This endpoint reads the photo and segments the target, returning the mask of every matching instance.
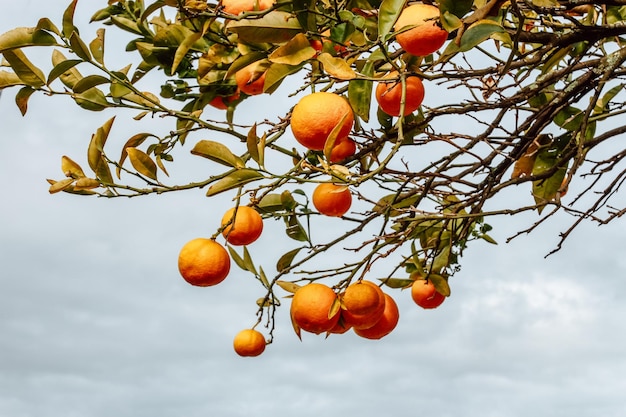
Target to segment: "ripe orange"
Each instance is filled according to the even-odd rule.
[[[239,99],[240,95],[240,91],[238,90],[231,95],[227,96],[222,96],[218,95],[213,98],[208,104],[219,109],[224,110],[228,109],[229,104]]]
[[[266,10],[273,6],[276,0],[222,0],[223,11],[230,14],[237,15],[243,12],[248,11],[261,11]]]
[[[186,243],[182,248],[179,254],[178,261],[178,265],[179,271],[184,279],[192,285],[204,287],[216,285],[224,280],[228,275],[230,268],[230,258],[228,253],[224,247],[212,239],[204,238],[196,238]]]
[[[354,314],[361,315],[370,313],[378,308],[380,303],[380,297],[381,289],[373,283],[369,281],[357,281],[356,283],[350,284],[342,295],[343,306],[349,311]]]
[[[399,309],[394,299],[386,293],[385,296],[385,307],[383,315],[379,321],[372,327],[365,329],[359,329],[355,328],[354,331],[359,336],[369,339],[380,339],[393,331],[397,325],[399,320]]]
[[[449,33],[440,26],[440,11],[438,7],[425,4],[415,4],[404,8],[394,26],[394,30],[398,31],[407,26],[414,26],[414,27],[396,35],[396,40],[405,51],[416,56],[425,56],[431,54],[441,48],[447,39]]]
[[[239,246],[251,244],[259,238],[263,230],[263,221],[261,215],[253,208],[246,206],[239,206],[228,209],[221,221],[221,226],[224,227],[222,234],[230,244]]]
[[[356,283],[349,286],[343,296],[344,305],[346,309],[342,311],[342,317],[346,323],[356,329],[364,329],[372,327],[380,320],[384,313],[385,307],[385,297],[383,291],[375,283],[363,280],[361,284]],[[353,287],[351,294],[347,290],[354,285],[362,285],[365,287]],[[346,301],[346,294],[348,298]]]
[[[401,81],[398,80],[393,82],[379,82],[376,89],[375,94],[376,99],[381,109],[386,113],[392,116],[400,117],[403,87]],[[407,115],[413,112],[419,108],[423,101],[425,94],[424,86],[420,78],[416,76],[408,76],[406,79],[406,89],[404,111],[403,115]],[[396,77],[398,73],[391,73],[386,78]]]
[[[352,198],[350,192],[347,186],[343,185],[338,185],[331,183],[320,183],[315,189],[312,196],[313,203],[316,209],[322,214],[333,217],[341,217],[351,208]]]
[[[252,329],[244,329],[236,335],[233,341],[233,346],[236,353],[241,356],[246,357],[251,357],[258,356],[265,351],[266,343],[264,336],[259,331]]]
[[[331,151],[330,158],[330,163],[338,163],[342,161],[355,154],[357,149],[356,143],[350,138],[346,137],[347,138],[337,139]]]
[[[335,127],[339,125],[343,121],[337,136],[338,139],[347,137],[352,128],[354,121],[354,115],[351,107],[347,100],[341,96],[330,92],[316,92],[303,97],[296,105],[292,111],[291,120],[291,127],[293,135],[298,142],[309,149],[316,150],[323,150],[328,137]]]
[[[328,333],[333,334],[343,334],[345,333],[353,327],[350,324],[346,323],[342,313],[341,310],[338,314],[340,317],[338,321],[333,328],[328,331]]]
[[[262,94],[263,92],[266,74],[266,67],[258,62],[255,62],[239,70],[235,74],[235,81],[240,91],[250,96]]]
[[[335,314],[331,317],[328,316],[335,301],[337,296],[333,290],[324,284],[314,282],[306,285],[298,289],[295,293],[293,297],[290,309],[291,317],[295,324],[305,331],[317,334],[330,331],[337,323],[340,317],[340,314]]]
[[[415,303],[425,309],[434,309],[443,303],[446,297],[436,291],[435,287],[431,280],[418,279],[412,284],[411,291],[411,296]]]

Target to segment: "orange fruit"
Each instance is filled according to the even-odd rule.
[[[328,331],[328,333],[333,334],[343,334],[345,333],[353,327],[350,324],[346,323],[342,313],[341,310],[338,314],[340,317],[338,321],[333,328]]]
[[[396,34],[396,40],[404,50],[410,54],[417,56],[425,56],[433,53],[441,48],[444,44],[448,36],[448,32],[440,26],[440,11],[438,7],[432,5],[422,4],[415,4],[405,8],[401,13],[394,26],[394,31],[400,31],[403,27],[411,26],[412,28],[400,33]]]
[[[375,91],[375,97],[382,111],[392,116],[400,117],[403,87],[401,80],[390,82],[379,82]],[[405,78],[406,84],[406,89],[404,111],[403,115],[405,116],[413,112],[419,108],[423,101],[425,94],[424,86],[420,78],[416,76],[409,76]],[[385,78],[397,77],[397,73],[392,73]]]
[[[338,297],[333,290],[324,284],[314,282],[306,285],[298,289],[295,293],[293,297],[290,309],[291,318],[296,325],[301,329],[305,331],[317,334],[330,331],[336,325],[340,318],[340,314],[334,314],[331,318],[329,315],[331,308]]]
[[[361,280],[348,286],[342,296],[343,305],[345,309],[354,314],[361,315],[370,313],[378,308],[380,303],[380,297],[381,289],[373,283],[369,281],[365,281]]]
[[[435,287],[431,280],[418,279],[412,284],[411,291],[411,296],[415,303],[425,309],[432,309],[437,307],[443,303],[446,297],[436,291]]]
[[[263,92],[266,74],[266,67],[258,62],[256,62],[238,70],[235,74],[235,81],[240,91],[250,96],[262,94]]]
[[[350,138],[346,137],[347,138],[337,139],[331,151],[330,157],[329,159],[331,163],[338,163],[342,161],[355,154],[357,149],[356,143]]]
[[[196,238],[186,243],[182,248],[179,254],[178,261],[179,272],[186,281],[192,285],[204,287],[216,285],[224,280],[228,275],[230,268],[230,258],[228,253],[224,247],[212,239],[204,238]]]
[[[380,320],[384,313],[385,305],[385,297],[383,291],[375,283],[368,281],[363,281],[360,283],[351,284],[348,288],[358,285],[362,285],[365,287],[353,287],[352,294],[347,290],[343,295],[343,299],[345,310],[342,310],[342,317],[346,323],[356,329],[364,329],[372,327]]]
[[[224,214],[220,224],[223,227],[222,234],[230,244],[239,246],[251,244],[259,238],[263,230],[263,221],[261,215],[253,208],[246,206],[238,206],[230,209]]]
[[[241,356],[246,357],[251,357],[258,356],[265,351],[266,341],[263,335],[259,331],[252,329],[244,329],[236,335],[233,341],[233,346],[236,353]]]
[[[327,29],[319,35],[319,39],[314,39],[309,41],[310,45],[318,52],[328,52],[334,55],[340,54],[339,55],[343,54],[348,50],[345,46],[338,43],[330,39],[330,29]]]
[[[322,214],[333,217],[341,217],[351,208],[352,198],[350,192],[347,186],[343,185],[338,185],[331,183],[320,183],[315,189],[312,196],[313,203],[316,209]]]
[[[385,295],[385,307],[384,312],[380,320],[372,327],[365,329],[359,329],[355,328],[354,331],[359,336],[369,339],[380,339],[393,331],[397,325],[399,320],[399,309],[394,299],[386,293]]]
[[[226,96],[216,95],[208,104],[219,109],[224,110],[228,109],[229,104],[239,99],[240,95],[240,91],[238,89],[236,92],[230,95]]]
[[[294,136],[297,141],[308,149],[317,150],[323,150],[328,137],[335,127],[341,123],[340,129],[337,135],[338,139],[347,137],[352,128],[354,121],[354,115],[351,107],[347,100],[341,96],[330,92],[316,92],[303,97],[300,100],[293,109],[291,117],[291,129]]]
[[[266,10],[273,6],[276,0],[222,0],[223,11],[230,14],[237,15],[243,12],[248,11],[261,11]]]

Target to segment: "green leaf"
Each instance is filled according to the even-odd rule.
[[[227,26],[227,30],[237,34],[240,41],[247,43],[257,44],[262,43],[280,43],[287,42],[299,33],[303,31],[297,19],[290,13],[278,10],[274,10],[257,19],[244,19],[237,21],[233,21]]]
[[[275,63],[291,65],[298,65],[312,58],[316,55],[316,50],[311,47],[309,40],[304,33],[298,33],[285,44],[280,46],[271,53],[268,58],[271,62]]]
[[[256,124],[255,122],[248,132],[247,137],[246,143],[248,152],[251,158],[261,166],[263,162],[260,159],[258,146],[259,144],[259,138],[256,131]]]
[[[191,151],[193,155],[201,156],[211,160],[220,164],[240,169],[245,167],[244,161],[239,157],[233,154],[228,147],[219,142],[206,140],[200,140]]]
[[[379,280],[385,285],[390,288],[396,289],[400,289],[410,287],[413,283],[414,281],[410,279],[392,278],[385,278]]]
[[[83,78],[76,83],[73,88],[73,91],[78,94],[83,93],[88,90],[96,86],[112,82],[107,78],[99,75],[90,75]]]
[[[0,35],[0,53],[10,50],[33,46],[48,46],[57,45],[56,39],[51,34],[44,30],[33,28],[20,27],[11,30]]]
[[[0,90],[8,87],[20,85],[24,85],[20,78],[13,72],[4,71],[0,71]]]
[[[76,29],[73,22],[74,14],[77,3],[77,0],[73,0],[69,5],[64,12],[63,16],[62,25],[62,33],[64,37],[69,38]]]
[[[57,50],[53,54],[53,64],[55,65],[48,76],[47,83],[49,86],[55,79],[60,78],[64,85],[73,90],[74,85],[82,78],[82,76],[79,71],[74,68],[77,64],[83,63],[81,60],[66,60]]]
[[[281,64],[273,63],[265,73],[264,90],[265,93],[270,94],[274,92],[280,85],[283,80],[288,76],[297,72],[302,68],[302,65],[298,65],[294,66],[293,65]]]
[[[292,263],[296,256],[303,247],[300,247],[289,251],[282,255],[277,262],[276,269],[278,272],[282,272],[291,266]]]
[[[566,173],[567,166],[560,166],[553,175],[548,178],[533,181],[532,191],[536,204],[540,205],[537,212],[541,213],[545,203],[553,201],[556,197]],[[553,169],[559,161],[560,152],[556,147],[552,146],[540,149],[535,160],[532,173],[534,176],[542,175]]]
[[[20,49],[16,49],[12,50],[3,51],[3,55],[15,73],[23,83],[34,88],[42,87],[46,82],[44,73],[30,61]]]
[[[609,112],[609,105],[611,101],[624,87],[624,84],[620,84],[610,89],[607,93],[598,100],[594,109],[594,114],[601,114]]]
[[[488,39],[493,34],[503,32],[505,31],[502,25],[492,20],[483,19],[469,26],[469,28],[463,33],[459,47],[462,52],[468,51]]]
[[[297,241],[308,241],[308,237],[306,231],[300,223],[298,219],[297,215],[293,214],[288,216],[285,220],[286,224],[286,232],[289,237]]]
[[[132,165],[138,173],[147,177],[155,181],[157,180],[157,166],[150,156],[144,152],[136,148],[127,148],[127,153],[130,161]]]
[[[104,93],[96,88],[92,88],[82,93],[73,96],[74,99],[79,106],[87,110],[94,111],[101,111],[110,106],[108,102]]]
[[[451,293],[450,287],[446,278],[440,275],[436,274],[429,274],[427,279],[432,282],[437,292],[444,296],[449,297]]]
[[[36,90],[28,86],[25,86],[20,89],[16,95],[15,99],[16,105],[17,103],[18,108],[23,116],[27,113],[28,101],[31,96]]]
[[[459,18],[461,18],[471,11],[474,1],[472,0],[440,0],[438,2],[440,10],[442,14],[449,13]]]
[[[270,193],[263,196],[263,198],[259,201],[258,206],[261,212],[267,213],[271,213],[284,210],[282,202],[281,194],[275,193]]]
[[[246,184],[263,178],[263,174],[251,169],[244,168],[233,171],[229,174],[216,182],[210,186],[206,194],[208,196],[212,196],[225,191],[240,187]]]
[[[99,64],[104,65],[104,42],[105,30],[101,28],[96,31],[96,37],[91,41],[89,45],[89,49],[94,58]]]
[[[73,31],[69,39],[70,45],[73,52],[77,55],[83,60],[87,62],[91,61],[91,55],[88,47],[80,37],[76,31]]]
[[[558,7],[560,3],[556,0],[532,0],[533,5],[540,7],[551,8]]]
[[[245,271],[249,271],[248,270],[244,261],[244,260],[236,251],[232,246],[227,244],[227,248],[229,252],[231,258],[239,268]]]
[[[176,50],[170,71],[170,75],[174,75],[176,72],[176,70],[194,44],[204,37],[202,32],[191,32],[178,46]]]
[[[404,8],[406,4],[406,0],[383,0],[378,11],[378,38],[384,42],[389,34],[393,29],[395,23]]]
[[[363,121],[368,122],[370,113],[373,87],[373,81],[364,79],[354,79],[349,82],[348,91],[348,97],[350,104],[356,115],[360,117]],[[369,77],[373,76],[374,61],[368,60],[361,71],[364,76]]]
[[[246,269],[254,274],[258,276],[255,266],[253,262],[250,254],[246,246],[244,246],[243,249],[243,256],[244,264],[246,265]]]

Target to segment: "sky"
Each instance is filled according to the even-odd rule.
[[[287,299],[278,313],[275,340],[259,358],[240,358],[232,351],[232,338],[241,329],[253,325],[260,290],[251,277],[233,267],[233,273],[218,287],[196,288],[186,284],[177,273],[176,258],[181,246],[191,238],[212,233],[227,204],[206,198],[203,190],[127,199],[101,199],[49,193],[46,178],[61,179],[60,163],[62,154],[84,164],[88,137],[113,114],[83,112],[70,102],[33,95],[27,117],[21,117],[13,101],[15,90],[5,90],[0,99],[0,266],[0,417],[176,417],[273,415],[277,416],[412,415],[483,417],[559,417],[622,416],[626,405],[626,335],[625,328],[626,261],[621,255],[626,226],[622,220],[605,227],[584,223],[566,242],[562,250],[546,258],[572,218],[556,217],[532,234],[505,243],[507,237],[536,220],[537,214],[492,219],[493,237],[501,244],[476,243],[462,257],[462,269],[451,281],[453,294],[438,310],[426,311],[414,305],[408,292],[394,292],[400,308],[401,320],[394,332],[378,342],[362,339],[352,333],[330,338],[305,334],[300,342],[289,324]],[[67,2],[25,0],[4,4],[0,16],[0,33],[16,26],[33,26],[41,15],[58,22]],[[290,249],[279,227],[266,225],[267,231],[250,250],[254,258],[272,265],[279,249],[284,252]],[[202,177],[204,164],[191,159],[172,175],[183,178]],[[85,31],[96,31],[87,22],[97,3],[82,1],[77,14]],[[120,142],[139,129],[127,118],[115,125],[113,133]],[[277,97],[277,107],[288,104]]]

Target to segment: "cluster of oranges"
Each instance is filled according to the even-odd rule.
[[[195,238],[186,243],[179,252],[178,261],[178,269],[185,281],[194,286],[205,287],[217,285],[226,279],[230,271],[231,261],[230,256],[225,247],[212,238]],[[226,211],[221,220],[222,235],[229,244],[236,246],[248,245],[254,242],[261,236],[263,229],[263,220],[261,216],[254,208],[247,206],[237,206]],[[236,352],[242,356],[257,356],[264,351],[266,343],[264,336],[258,331],[254,329],[245,329],[236,335],[233,343]]]
[[[346,290],[338,294],[330,287],[322,283],[312,282],[297,289],[293,297],[290,309],[291,320],[297,332],[301,330],[316,334],[342,334],[352,329],[358,336],[368,339],[380,339],[391,333],[398,324],[400,315],[398,307],[394,299],[373,282],[365,280],[360,280],[347,286]],[[425,309],[434,309],[443,303],[445,297],[437,291],[431,281],[419,278],[414,280],[411,289],[411,296],[415,303]]]
[[[341,292],[319,282],[313,282],[298,288],[293,295],[290,312],[295,329],[318,334],[344,333],[351,329],[359,336],[370,339],[380,339],[393,331],[399,321],[399,309],[394,299],[371,281],[360,280],[349,285]],[[322,151],[330,164],[342,163],[357,153],[357,144],[350,136],[355,119],[351,104],[341,95],[323,91],[309,94],[301,98],[291,113],[290,124],[293,135],[297,142],[309,150]],[[415,4],[404,8],[395,25],[396,41],[409,55],[422,56],[431,54],[443,46],[449,34],[439,25],[440,13],[437,7],[425,4]],[[227,250],[213,238],[196,238],[184,245],[180,252],[178,262],[179,271],[185,280],[195,286],[213,286],[223,281],[230,271],[230,257]],[[375,98],[381,110],[393,117],[405,116],[417,110],[422,103],[425,93],[421,78],[414,75],[404,76],[392,70],[380,78],[375,90]],[[229,210],[224,214],[221,224],[222,235],[230,245],[249,245],[263,233],[263,219],[253,207],[239,206]],[[215,97],[210,104],[224,110],[243,93],[251,96],[263,93],[268,62],[261,60],[240,69],[234,75],[235,91],[228,95]],[[352,203],[352,196],[347,184],[330,181],[320,183],[313,192],[312,201],[319,213],[332,217],[341,217],[349,211]],[[411,291],[412,300],[423,308],[436,308],[446,299],[437,292],[432,281],[414,276]],[[258,356],[264,351],[266,344],[263,334],[253,328],[241,330],[234,339],[234,349],[240,356]],[[222,0],[222,12],[237,15],[245,12],[268,10],[276,0]],[[310,43],[318,52],[324,48],[322,40]]]

